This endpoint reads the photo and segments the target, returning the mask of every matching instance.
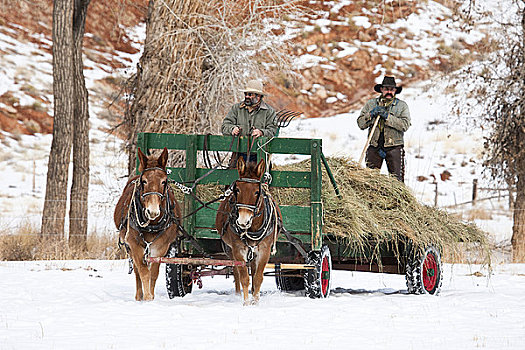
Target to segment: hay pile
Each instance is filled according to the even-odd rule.
[[[340,190],[341,198],[338,199],[323,166],[323,183],[322,198],[324,209],[324,223],[323,232],[332,234],[343,244],[356,251],[377,251],[378,245],[385,242],[397,247],[398,243],[410,239],[416,247],[424,248],[431,244],[442,248],[450,259],[457,261],[463,254],[462,247],[474,248],[482,262],[489,263],[490,258],[487,238],[487,234],[474,225],[461,222],[444,211],[423,205],[418,202],[407,187],[393,177],[379,174],[377,170],[362,168],[356,163],[344,158],[328,158],[328,163]],[[309,190],[282,188],[272,188],[272,193],[277,202],[282,205],[308,205],[310,196]],[[310,161],[304,161],[299,163],[274,168],[275,170],[310,171]]]
[[[424,205],[419,203],[408,188],[393,177],[380,174],[378,171],[360,167],[357,163],[345,158],[327,158],[328,163],[338,185],[341,197],[337,197],[324,168],[323,173],[322,197],[323,207],[323,233],[333,235],[338,242],[359,255],[369,256],[372,251],[372,259],[380,262],[380,245],[387,243],[393,251],[403,253],[397,247],[408,239],[412,241],[415,253],[431,244],[443,250],[445,260],[452,262],[467,262],[490,263],[490,251],[486,233],[474,225],[464,223],[442,210]],[[306,206],[310,204],[310,190],[298,188],[271,188],[271,193],[279,205],[299,205]],[[206,201],[216,198],[224,192],[224,186],[209,184],[198,186],[197,194],[201,200]],[[283,166],[274,166],[272,170],[310,171],[310,160]],[[175,190],[177,199],[182,200],[182,195],[179,190]]]

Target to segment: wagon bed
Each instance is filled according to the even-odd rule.
[[[423,265],[416,271],[416,262],[426,261],[425,256],[414,262],[409,255],[409,243],[402,244],[395,253],[387,242],[379,246],[380,254],[364,250],[352,250],[327,232],[323,232],[323,207],[321,199],[323,166],[337,194],[337,185],[322,151],[322,139],[282,138],[262,138],[257,139],[253,148],[259,160],[271,154],[288,154],[310,156],[310,170],[298,171],[271,170],[270,189],[278,187],[307,189],[310,193],[309,205],[285,205],[278,203],[282,212],[284,226],[290,235],[279,235],[276,254],[271,257],[270,262],[274,271],[267,273],[275,275],[278,287],[283,290],[307,289],[307,294],[314,297],[327,297],[329,293],[331,269],[336,269],[403,274],[407,275],[407,285],[413,284],[414,274],[423,275]],[[213,169],[198,167],[197,160],[201,152],[242,152],[248,149],[248,138],[239,138],[234,143],[231,136],[142,133],[138,136],[137,146],[144,150],[161,149],[184,151],[184,167],[168,167],[170,180],[193,188],[194,195],[185,194],[183,201],[183,214],[192,213],[201,206],[195,198],[199,196],[199,187],[206,184],[229,185],[239,177],[236,169]],[[225,273],[236,263],[229,260],[219,234],[214,226],[218,203],[214,203],[184,218],[183,226],[188,235],[170,250],[169,256],[154,261],[167,263],[167,271],[172,273],[178,284],[187,284],[196,279],[195,266],[226,266]],[[437,271],[441,283],[441,267],[438,253],[434,260],[440,263],[433,267],[434,275]],[[308,283],[315,283],[314,292],[308,290]],[[180,290],[173,296],[184,296],[184,290]],[[177,289],[185,288],[177,285]]]

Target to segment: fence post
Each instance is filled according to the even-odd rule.
[[[36,162],[37,161],[33,160],[33,168],[32,185],[32,192],[35,193],[36,191]]]
[[[438,184],[437,180],[432,183],[435,184],[435,194],[434,203],[434,207],[437,207],[438,205]]]
[[[477,196],[477,191],[478,179],[473,179],[472,199],[472,205],[474,206],[476,204]]]

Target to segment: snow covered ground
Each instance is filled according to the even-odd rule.
[[[280,293],[276,288],[273,277],[266,277],[263,284],[263,293],[259,305],[243,307],[241,297],[234,294],[233,280],[222,277],[203,278],[204,287],[183,298],[170,300],[167,296],[162,273],[156,288],[156,299],[151,302],[134,302],[135,276],[127,275],[127,261],[41,261],[37,262],[0,262],[2,286],[0,301],[0,349],[277,349],[478,349],[525,349],[525,265],[513,264],[495,266],[494,274],[489,278],[487,270],[477,265],[445,265],[442,293],[438,296],[407,295],[403,276],[382,274],[337,271],[333,274],[332,295],[324,300],[306,298],[303,294]]]

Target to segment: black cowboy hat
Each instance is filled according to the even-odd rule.
[[[402,87],[396,85],[395,79],[394,77],[386,76],[385,76],[382,83],[381,84],[377,84],[374,86],[374,90],[379,93],[381,93],[381,87],[396,87],[395,95],[401,93],[402,89]]]

